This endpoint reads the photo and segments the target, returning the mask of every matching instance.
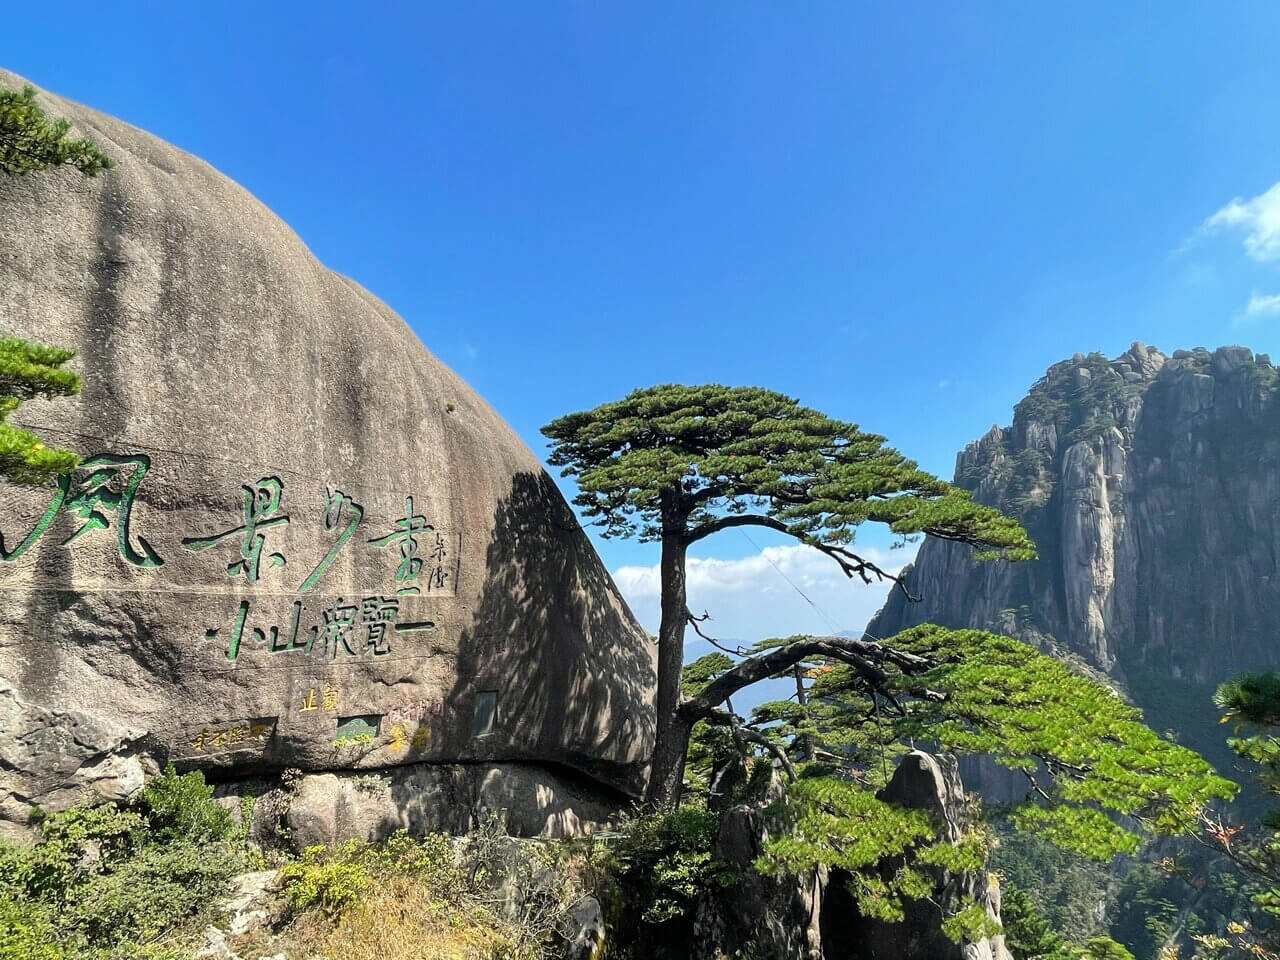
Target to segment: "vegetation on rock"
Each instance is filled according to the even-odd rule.
[[[552,461],[580,486],[575,502],[610,535],[661,541],[662,624],[659,635],[658,740],[648,798],[651,807],[674,809],[681,798],[687,754],[692,783],[710,786],[715,764],[733,752],[778,763],[793,781],[780,813],[789,828],[769,838],[759,865],[764,871],[801,871],[822,865],[850,870],[860,911],[893,920],[906,900],[929,896],[929,866],[959,870],[980,868],[988,852],[981,831],[945,840],[921,811],[902,811],[874,795],[888,773],[888,757],[919,741],[961,754],[988,755],[1026,776],[1030,799],[1009,813],[1015,824],[1077,854],[1100,861],[1137,850],[1142,836],[1193,833],[1206,806],[1236,791],[1196,754],[1157,735],[1113,691],[1016,640],[983,631],[920,626],[885,640],[800,636],[764,642],[750,651],[723,650],[682,669],[684,632],[702,622],[687,608],[685,558],[689,546],[721,530],[754,524],[788,534],[828,555],[848,575],[903,583],[850,549],[856,528],[868,520],[885,523],[898,535],[924,534],[977,547],[989,558],[1030,559],[1035,548],[1017,522],[918,469],[878,438],[769,391],[750,388],[660,386],[555,421],[543,430],[553,441]],[[731,696],[757,680],[786,677],[796,684],[795,700],[764,704],[747,719],[733,712]],[[978,939],[986,921],[974,904],[960,904],[947,922],[956,939]],[[891,858],[901,865],[887,876],[873,868]]]
[[[865,913],[891,920],[901,915],[902,899],[928,895],[921,867],[934,864],[954,870],[982,868],[989,848],[981,831],[948,842],[921,811],[903,811],[877,798],[874,791],[885,782],[886,752],[901,753],[910,742],[929,742],[955,753],[988,755],[1025,776],[1031,799],[1009,811],[1016,826],[1078,855],[1100,861],[1137,850],[1143,836],[1192,834],[1209,803],[1231,797],[1236,789],[1193,752],[1159,737],[1141,722],[1141,714],[1108,689],[1021,642],[982,631],[921,626],[869,647],[865,656],[876,659],[874,671],[810,645],[805,703],[765,703],[736,729],[739,749],[759,753],[761,745],[740,735],[745,731],[772,741],[764,756],[783,755],[797,774],[785,804],[789,829],[768,840],[761,869],[798,871],[822,864],[854,871],[858,904]],[[738,669],[727,656],[711,655],[686,670],[686,691],[703,698],[716,697],[715,685]],[[695,766],[732,748],[733,737],[712,740],[703,728],[694,751]],[[910,849],[914,859],[888,878],[869,869]],[[974,940],[982,931],[960,928],[957,935]],[[807,641],[792,639],[775,645],[779,651]]]
[[[53,398],[78,394],[82,387],[79,375],[62,367],[76,354],[70,350],[33,344],[14,337],[0,337],[0,478],[23,484],[41,484],[55,476],[69,472],[79,463],[78,458],[72,452],[48,447],[32,432],[18,428],[5,421],[23,402],[38,397]]]
[[[20,92],[0,87],[0,172],[12,175],[19,175],[61,166],[71,166],[90,178],[101,171],[113,167],[114,163],[96,144],[84,138],[68,138],[71,122],[65,118],[50,120],[35,101],[35,91],[29,84]]]
[[[42,817],[33,846],[0,843],[0,954],[1,960],[69,960],[74,957],[84,960],[169,960],[190,955],[178,949],[183,934],[212,910],[231,876],[243,866],[238,826],[229,812],[216,804],[199,774],[178,775],[171,770],[151,781],[135,803],[74,809]]]
[[[1257,956],[1280,957],[1280,926],[1275,922],[1280,916],[1280,807],[1273,806],[1280,791],[1280,672],[1245,674],[1219,686],[1213,701],[1223,711],[1222,722],[1233,724],[1234,735],[1226,741],[1237,756],[1247,762],[1270,807],[1262,812],[1257,825],[1233,824],[1226,817],[1207,813],[1202,818],[1203,840],[1258,884],[1250,899],[1270,923],[1266,927],[1242,917],[1236,919],[1223,946],[1250,950]]]
[[[280,869],[253,907],[267,912],[264,925],[220,935],[221,956],[284,956],[294,960],[322,956],[352,960],[420,960],[424,955],[472,960],[546,960],[564,955],[572,910],[584,898],[582,854],[595,848],[593,842],[558,843],[508,838],[497,822],[489,820],[464,839],[435,834],[414,837],[401,830],[378,844],[359,841],[309,848],[299,857],[272,850]],[[217,801],[199,773],[179,775],[171,769],[154,779],[129,803],[76,808],[41,818],[34,844],[0,843],[0,960],[192,960],[207,944],[210,925],[228,927],[227,899],[234,876],[264,863],[264,852],[245,844],[247,823]]]

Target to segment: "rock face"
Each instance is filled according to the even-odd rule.
[[[1208,696],[1215,685],[1237,671],[1280,666],[1275,627],[1280,609],[1280,409],[1277,372],[1267,357],[1238,346],[1163,353],[1138,343],[1114,360],[1079,354],[1052,367],[1015,408],[1012,427],[994,429],[958,454],[955,483],[975,491],[975,498],[1017,514],[1038,545],[1040,560],[1021,564],[974,564],[968,550],[933,541],[925,542],[907,581],[921,603],[909,603],[895,593],[868,627],[870,635],[884,637],[920,622],[988,628],[1022,637],[1100,674],[1132,697],[1155,727],[1177,729],[1187,744],[1218,757],[1223,747]]]
[[[266,846],[285,836],[297,851],[341,837],[377,841],[402,828],[414,834],[437,832],[465,835],[480,826],[492,815],[511,836],[561,838],[590,834],[601,827],[617,812],[617,798],[585,778],[557,775],[535,765],[518,763],[449,765],[418,763],[397,765],[374,773],[335,772],[307,774],[268,788],[254,798],[250,835]],[[231,783],[218,788],[219,799],[235,812],[246,795],[242,784]]]
[[[98,142],[119,166],[89,181],[68,170],[0,180],[0,332],[76,349],[82,397],[26,403],[12,419],[86,458],[75,473],[42,489],[0,487],[0,822],[21,823],[34,803],[57,808],[89,797],[125,795],[159,764],[198,767],[223,780],[292,768],[343,775],[410,764],[528,764],[584,777],[612,795],[637,793],[651,742],[654,653],[549,476],[495,412],[426,350],[403,321],[358,285],[322,267],[290,229],[243,190],[201,161],[123,123],[42,92],[40,105]],[[17,88],[22,79],[0,71],[0,83]]]
[[[826,867],[771,877],[760,873],[755,866],[771,833],[784,829],[771,814],[769,807],[783,796],[786,787],[776,775],[760,794],[731,804],[721,811],[721,819],[712,854],[717,860],[729,866],[740,880],[728,894],[705,898],[697,911],[689,957],[764,957],[780,960],[824,960],[820,918],[827,881]]]
[[[730,803],[723,811],[712,854],[741,879],[724,893],[705,896],[699,905],[688,948],[687,957],[758,957],[773,960],[1006,960],[1011,960],[1002,934],[962,945],[948,938],[941,928],[945,916],[974,901],[998,924],[1000,919],[1000,892],[994,878],[985,872],[951,872],[939,867],[924,867],[935,883],[928,899],[906,901],[902,922],[887,923],[861,914],[845,871],[825,868],[766,877],[753,867],[772,831],[783,828],[771,809],[786,787],[776,776],[761,793]],[[903,758],[879,797],[895,805],[926,811],[940,827],[939,839],[960,840],[967,825],[967,800],[954,760],[915,750]],[[902,866],[902,858],[891,858],[879,866],[886,879]]]
[[[901,922],[888,922],[861,916],[840,872],[832,872],[822,910],[822,936],[827,960],[858,957],[867,960],[1012,960],[1001,934],[971,943],[957,944],[941,931],[942,910],[950,912],[969,902],[977,902],[997,924],[1000,919],[1000,891],[994,876],[983,872],[952,872],[940,867],[928,867],[934,879],[934,890],[928,899],[906,901]],[[944,828],[941,837],[956,843],[964,833],[966,797],[954,759],[914,750],[903,758],[888,784],[879,793],[880,798],[899,806],[927,811]],[[886,878],[901,866],[902,858],[893,858],[880,866]]]

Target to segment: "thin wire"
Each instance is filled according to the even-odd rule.
[[[834,633],[839,633],[840,629],[834,620],[793,582],[755,541],[743,530],[739,530],[757,552],[769,563],[782,579],[790,585],[832,628]],[[886,746],[876,692],[873,688],[872,693],[873,705],[880,749],[882,776],[888,782]],[[881,640],[870,635],[865,630],[861,632],[861,637],[875,641]]]
[[[739,531],[781,577],[785,581],[811,606],[822,616],[838,635],[840,631],[839,625],[792,581],[754,540],[743,530]],[[858,635],[860,639],[881,643],[885,642],[883,638],[872,634],[864,629]]]
[[[773,568],[783,580],[791,586],[831,627],[834,633],[839,633],[841,629],[836,622],[792,581],[754,540],[743,530],[738,530],[757,551]]]

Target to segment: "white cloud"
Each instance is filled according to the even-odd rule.
[[[847,578],[830,558],[808,546],[765,547],[759,554],[738,559],[690,558],[687,564],[689,607],[697,615],[706,610],[713,618],[701,626],[710,636],[747,645],[763,638],[801,633],[825,634],[845,630],[860,631],[882,604],[892,584],[864,585],[860,580]],[[660,583],[659,568],[655,566],[624,566],[612,573],[617,585],[642,624],[656,634],[659,618]],[[915,545],[900,550],[858,549],[859,554],[890,572],[896,572],[915,557]],[[708,649],[690,633],[689,654],[699,655]]]
[[[1248,200],[1236,198],[1205,220],[1199,232],[1203,233],[1223,229],[1238,229],[1244,232],[1244,249],[1251,258],[1260,262],[1280,262],[1280,181],[1264,192]]]
[[[1280,315],[1280,294],[1262,295],[1253,292],[1245,309],[1246,317],[1253,318],[1267,316]]]

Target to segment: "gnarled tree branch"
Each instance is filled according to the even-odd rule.
[[[868,585],[878,582],[892,582],[911,602],[918,602],[921,598],[909,592],[903,577],[889,572],[845,547],[836,544],[813,542],[795,531],[786,524],[772,517],[755,514],[744,514],[719,517],[705,522],[690,530],[684,538],[687,546],[722,530],[743,526],[760,526],[786,534],[832,558],[847,577],[852,578],[856,576]]]
[[[882,689],[888,686],[891,677],[879,664],[890,665],[907,674],[919,674],[937,665],[936,661],[874,641],[856,638],[834,637],[810,637],[794,641],[762,655],[744,660],[712,681],[696,696],[683,702],[679,709],[687,718],[696,719],[718,706],[743,687],[782,672],[801,660],[811,656],[820,656],[846,663],[873,686]],[[909,690],[913,695],[936,701],[944,699],[943,694],[922,687]]]
[[[700,719],[712,724],[730,727],[736,738],[756,744],[768,750],[780,763],[790,780],[794,781],[796,777],[795,769],[783,748],[764,734],[741,724],[740,719],[734,713],[712,708],[706,708],[690,719]]]

